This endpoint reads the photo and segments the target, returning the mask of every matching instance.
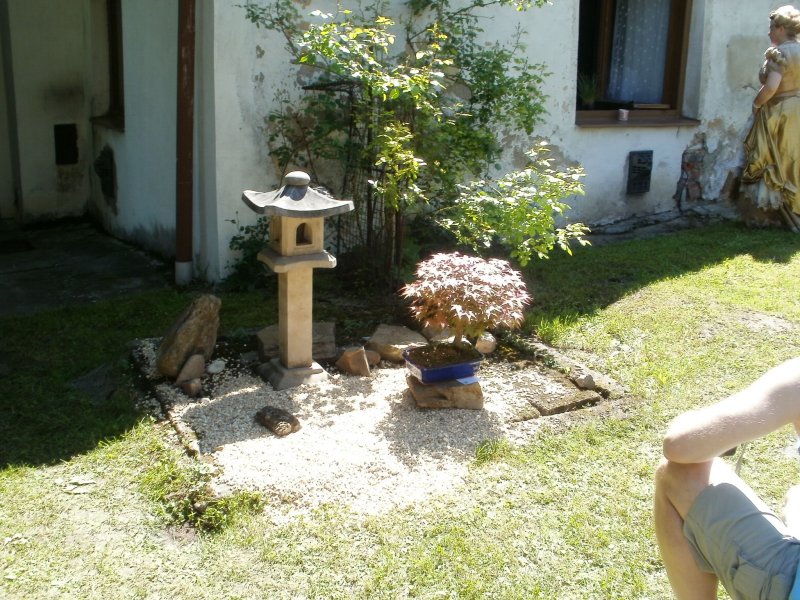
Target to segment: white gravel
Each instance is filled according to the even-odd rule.
[[[277,504],[290,503],[293,512],[304,512],[328,502],[345,503],[355,512],[373,514],[414,503],[455,488],[463,480],[478,445],[485,440],[506,437],[513,441],[527,438],[539,424],[521,390],[560,394],[559,385],[541,369],[514,370],[508,363],[488,363],[481,368],[481,380],[485,405],[484,410],[417,410],[406,386],[406,368],[384,362],[366,378],[333,372],[327,383],[276,392],[240,362],[228,360],[222,372],[204,377],[202,397],[192,399],[158,376],[154,368],[157,339],[138,341],[134,350],[145,376],[152,381],[158,401],[169,408],[170,416],[195,432],[201,454],[208,455],[219,468],[212,485],[221,494],[243,489],[257,490]],[[278,437],[254,421],[254,414],[267,404],[287,410],[298,418],[303,428],[283,438]]]

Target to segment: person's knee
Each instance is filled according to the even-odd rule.
[[[686,470],[681,468],[683,465],[671,461],[663,457],[657,467],[655,473],[655,482],[657,491],[666,492],[676,486],[680,486],[683,480],[687,475]]]
[[[662,459],[655,471],[655,493],[664,497],[683,515],[687,512],[699,493],[710,484],[709,477],[712,463],[678,463]]]

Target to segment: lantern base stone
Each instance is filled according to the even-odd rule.
[[[266,381],[276,390],[282,390],[292,388],[304,384],[312,384],[321,383],[327,381],[329,377],[328,373],[316,362],[312,362],[310,367],[304,367],[288,368],[281,363],[280,358],[276,357],[268,362],[261,365],[258,370],[259,375]]]

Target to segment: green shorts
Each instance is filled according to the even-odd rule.
[[[724,483],[710,486],[700,493],[686,517],[683,531],[694,551],[696,561],[701,570],[716,574],[732,598],[741,599],[786,600],[792,587],[800,558],[800,541],[789,534],[783,522],[774,513],[761,511],[734,485]]]

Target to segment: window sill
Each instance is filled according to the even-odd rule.
[[[587,128],[596,128],[665,127],[698,126],[701,121],[681,116],[672,111],[630,110],[628,120],[622,121],[618,119],[618,111],[600,110],[591,111],[583,110],[577,110],[575,122],[578,127]]]

